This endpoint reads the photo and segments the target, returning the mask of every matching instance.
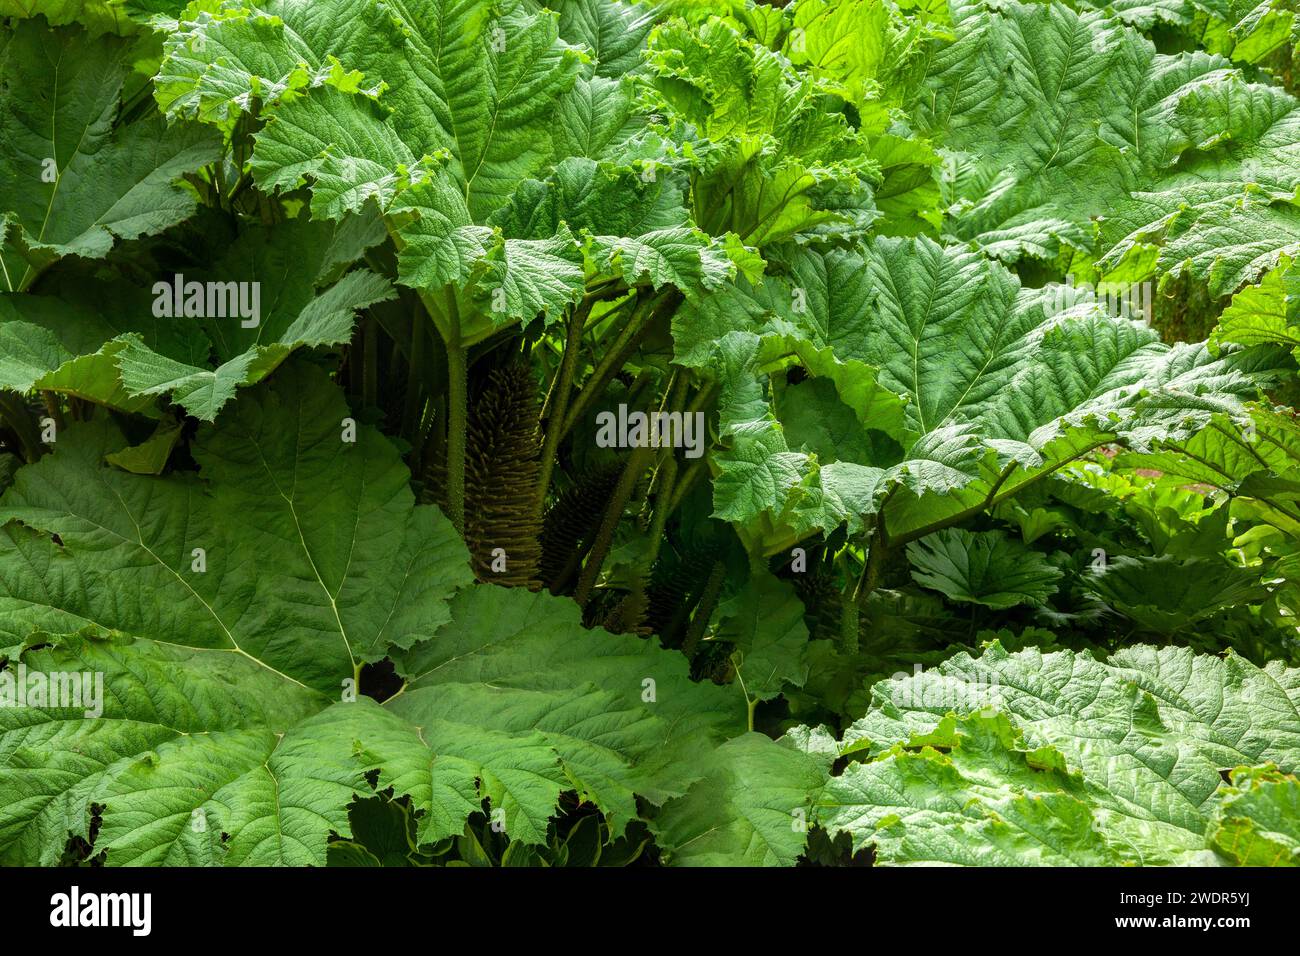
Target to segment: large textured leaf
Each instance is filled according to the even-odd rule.
[[[237,653],[94,635],[57,638],[51,648],[26,653],[20,661],[30,672],[98,675],[102,682],[102,714],[87,719],[85,707],[0,707],[0,804],[0,858],[9,864],[57,864],[70,836],[91,841],[92,805],[104,807],[94,845],[110,865],[306,864],[323,862],[325,841],[331,826],[347,833],[346,803],[352,793],[367,789],[361,772],[349,768],[350,740],[329,739],[302,722],[326,704],[324,698],[278,676]]]
[[[1231,787],[1225,789],[1223,802],[1216,817],[1215,847],[1238,864],[1250,866],[1300,866],[1300,781],[1295,776],[1280,774],[1270,768],[1238,768],[1231,775]]]
[[[804,751],[791,738],[776,742],[760,734],[749,733],[727,742],[712,755],[709,772],[686,796],[668,803],[652,824],[658,839],[669,848],[669,863],[687,866],[793,866],[804,849],[813,809],[834,755],[832,742],[830,751]]]
[[[507,831],[528,842],[539,841],[561,791],[573,789],[605,811],[618,832],[636,815],[634,793],[658,803],[680,794],[708,769],[709,742],[744,729],[745,702],[738,690],[691,683],[685,659],[661,650],[654,641],[583,629],[576,605],[547,595],[483,586],[464,593],[453,603],[453,622],[403,656],[398,669],[409,677],[407,687],[390,705],[393,712],[421,729],[397,735],[383,748],[374,748],[375,764],[383,769],[380,780],[412,794],[416,807],[428,811],[420,823],[421,839],[437,839],[459,831],[462,817],[485,796],[505,810]],[[435,758],[443,748],[464,754],[457,761]]]
[[[1122,21],[1145,31],[1154,31],[1168,24],[1206,50],[1245,63],[1256,63],[1285,70],[1286,57],[1282,57],[1280,64],[1273,55],[1298,39],[1295,7],[1291,0],[1150,0],[1121,0],[1112,4],[1085,1],[1076,6],[1081,9],[1107,9]]]
[[[341,344],[350,340],[355,310],[392,296],[391,283],[366,270],[340,274],[367,245],[377,241],[375,221],[351,217],[339,224],[294,220],[269,229],[250,226],[219,260],[206,267],[166,275],[157,294],[121,282],[79,281],[59,297],[0,293],[0,338],[8,353],[0,362],[0,387],[22,392],[37,389],[73,395],[127,411],[156,415],[157,395],[168,394],[191,415],[211,422],[237,387],[253,384],[272,372],[295,348]],[[198,314],[186,313],[197,288]],[[182,283],[179,303],[173,290]]]
[[[1164,345],[1152,329],[1091,304],[1069,305],[1055,287],[1024,290],[1007,270],[977,254],[923,240],[876,239],[864,258],[850,253],[801,253],[786,280],[769,278],[758,289],[743,282],[711,302],[682,310],[673,326],[679,362],[704,365],[711,354],[721,380],[721,428],[726,447],[714,455],[720,471],[714,497],[718,516],[744,523],[769,552],[815,529],[856,522],[884,505],[888,536],[908,540],[989,506],[1097,445],[1118,440],[1145,447],[1154,440],[1190,435],[1216,412],[1245,416],[1239,397],[1254,392],[1252,381],[1231,353],[1215,357],[1202,345]],[[872,442],[870,457],[825,463],[789,444],[776,395],[781,371],[793,363],[834,381],[836,396],[818,396],[817,418],[832,420],[841,402],[856,411],[861,426],[897,439],[902,447]],[[831,361],[814,353],[831,348]],[[853,455],[848,444],[836,456]]]
[[[323,865],[330,833],[349,837],[348,806],[354,798],[388,788],[412,799],[421,843],[461,833],[468,817],[488,806],[512,842],[543,844],[561,793],[572,792],[603,810],[617,833],[637,814],[636,794],[657,802],[678,796],[717,765],[710,756],[723,737],[743,730],[744,699],[732,689],[691,683],[684,659],[640,638],[585,630],[571,601],[484,585],[456,598],[452,621],[405,659],[415,673],[403,691],[383,708],[368,698],[309,690],[229,648],[193,648],[95,633],[33,638],[48,646],[21,655],[26,672],[103,674],[102,714],[88,717],[82,707],[8,706],[0,709],[0,859],[13,863],[57,863],[69,836],[92,842],[107,864]],[[440,609],[441,599],[416,598]],[[12,674],[0,670],[0,688]]]
[[[355,443],[343,440],[348,407],[322,373],[305,366],[290,366],[270,385],[245,394],[218,422],[199,433],[192,448],[201,472],[155,477],[131,475],[102,464],[102,458],[127,444],[115,427],[100,421],[67,429],[53,454],[20,472],[0,503],[0,594],[8,636],[21,639],[34,621],[51,629],[66,628],[69,617],[143,637],[186,646],[234,650],[303,685],[332,694],[366,662],[428,636],[447,618],[445,599],[471,576],[463,546],[446,520],[432,507],[415,507],[407,471],[391,442],[369,428],[357,426]]]
[[[406,224],[398,228],[399,278],[403,283],[419,288],[445,289],[445,303],[432,304],[432,317],[446,340],[474,343],[511,320],[532,317],[540,313],[552,319],[581,296],[584,285],[581,251],[567,224],[560,222],[552,235],[507,238],[501,229],[473,223],[446,170],[441,168],[402,193],[393,206]]]
[[[416,288],[465,290],[430,308],[445,338],[473,343],[507,321],[554,313],[582,294],[581,258],[568,229],[531,241],[506,236],[482,224],[525,180],[544,170],[554,157],[550,119],[576,79],[583,54],[558,39],[555,16],[510,3],[503,9],[470,0],[427,0],[396,8],[375,2],[282,0],[259,10],[231,7],[214,14],[204,10],[175,25],[158,82],[159,101],[171,115],[193,115],[226,127],[239,113],[261,108],[270,118],[258,136],[250,166],[259,185],[289,190],[307,181],[316,218],[338,219],[376,202],[400,248],[399,281]]]
[[[1061,4],[961,4],[955,6],[956,39],[931,62],[927,91],[916,104],[928,128],[968,155],[971,163],[956,180],[955,234],[978,241],[994,255],[1055,257],[1063,244],[1103,256],[1103,266],[1128,281],[1190,269],[1218,296],[1255,277],[1300,240],[1300,211],[1292,201],[1296,186],[1297,102],[1277,87],[1247,82],[1226,60],[1202,52],[1161,55],[1147,39],[1103,13],[1076,12]]]
[[[213,109],[249,109],[251,96],[282,104],[260,142],[253,164],[266,184],[291,185],[305,174],[338,181],[326,187],[347,207],[368,195],[388,193],[401,165],[444,150],[472,214],[480,221],[512,193],[516,182],[539,170],[550,157],[548,119],[558,96],[572,85],[581,57],[577,50],[557,41],[556,18],[507,7],[500,17],[488,4],[458,0],[427,0],[398,7],[352,0],[268,2],[260,11],[231,9],[215,16],[203,12],[181,23],[169,42],[160,95],[168,111],[203,114]],[[371,90],[383,83],[382,110],[357,89]],[[333,58],[365,79],[330,69]],[[317,208],[327,201],[318,193]]]
[[[848,831],[855,836],[855,844],[874,843],[877,862],[1003,866],[1046,865],[1103,865],[1116,863],[1094,821],[1082,781],[1068,769],[1060,753],[1051,747],[1029,748],[1005,715],[976,715],[961,719],[945,718],[932,732],[891,748],[879,760],[850,766],[841,777],[832,778],[823,793],[820,817],[834,832]]]
[[[1090,575],[1084,583],[1088,591],[1134,620],[1146,630],[1172,635],[1224,608],[1255,603],[1265,598],[1268,592],[1259,585],[1258,573],[1229,565],[1217,558],[1178,559],[1171,555],[1153,557],[1124,555],[1116,557]]]
[[[559,13],[559,33],[564,42],[585,47],[592,59],[587,71],[598,77],[619,78],[635,71],[640,67],[646,39],[654,23],[652,12],[646,8],[617,0],[558,0],[549,7]]]
[[[916,61],[924,56],[928,39],[949,38],[950,15],[946,4],[920,3],[908,5],[906,16],[901,11],[902,6],[876,0],[806,0],[795,5],[783,49],[793,62],[842,91],[848,101],[857,103],[865,114],[878,101],[883,105],[897,105],[904,97],[914,76]]]
[[[960,529],[947,529],[907,545],[907,554],[913,568],[913,576],[919,584],[940,591],[952,600],[980,604],[995,608],[1005,608],[1020,604],[1041,604],[1054,593],[1062,572],[1047,561],[1046,557],[1000,532],[971,532]]]
[[[866,138],[852,128],[831,97],[810,78],[797,75],[784,58],[751,41],[721,19],[711,19],[697,28],[675,20],[656,29],[649,41],[649,62],[666,119],[686,124],[706,139],[692,189],[696,223],[712,236],[733,233],[750,246],[766,246],[789,238],[861,233],[877,215],[865,177],[870,168]]]
[[[63,256],[104,257],[118,240],[154,234],[188,217],[196,207],[193,195],[175,184],[176,179],[220,157],[220,140],[209,131],[183,124],[170,127],[155,115],[130,123],[117,122],[123,86],[130,69],[127,44],[109,36],[93,37],[76,27],[49,29],[36,20],[24,20],[0,33],[0,177],[6,184],[0,208],[0,287],[7,291],[27,290],[42,269]]]
[[[281,0],[258,10],[201,11],[176,25],[158,83],[159,100],[172,115],[195,115],[225,127],[237,113],[260,109],[269,117],[250,158],[254,178],[265,188],[290,189],[307,182],[314,216],[333,219],[377,203],[399,250],[398,281],[426,292],[425,302],[445,339],[473,345],[509,322],[555,316],[582,296],[589,273],[604,273],[637,284],[717,285],[735,271],[725,257],[706,255],[707,239],[687,224],[680,191],[661,187],[655,171],[665,148],[639,128],[631,88],[598,72],[578,77],[589,57],[559,34],[580,42],[613,66],[637,55],[647,26],[640,16],[613,6],[572,3],[557,16],[517,2],[498,6],[471,0],[426,0],[396,8],[373,2]],[[643,190],[668,200],[650,220],[627,215],[611,184],[633,191],[631,162],[651,185]],[[387,25],[381,30],[358,29],[372,19]]]
[[[120,284],[88,283],[61,296],[0,293],[0,342],[4,350],[0,363],[0,388],[25,393],[36,388],[75,396],[124,410],[151,414],[156,401],[148,396],[129,394],[121,383],[117,361],[129,336],[155,353],[179,363],[205,361],[212,345],[194,319],[154,317],[148,295]]]
[[[792,359],[821,364],[836,383],[851,381],[864,395],[868,408],[880,408],[890,420],[897,420],[901,403],[886,391],[877,387],[867,367],[842,365],[829,355],[779,337],[762,340],[749,333],[731,332],[718,341],[716,355],[720,388],[720,431],[724,447],[713,454],[718,471],[714,481],[715,517],[733,521],[748,544],[773,553],[818,529],[830,529],[847,520],[851,531],[861,527],[861,517],[874,511],[886,478],[882,468],[850,462],[833,462],[822,467],[812,454],[791,448],[767,397],[762,369],[769,358],[780,369]],[[837,394],[823,396],[822,415],[834,415],[845,404]]]
[[[334,225],[297,220],[269,230],[253,229],[231,246],[222,259],[201,273],[184,277],[186,282],[238,283],[242,294],[257,285],[260,314],[245,319],[244,314],[205,318],[203,324],[214,346],[218,364],[214,370],[207,360],[192,364],[155,351],[139,336],[126,336],[116,357],[122,385],[132,397],[168,394],[191,415],[210,423],[239,387],[254,384],[272,372],[296,348],[343,344],[351,340],[355,311],[392,297],[395,292],[388,280],[364,269],[350,272],[328,286]]]
[[[1026,650],[1010,654],[995,642],[976,658],[963,652],[924,674],[875,684],[871,711],[844,734],[843,749],[871,754],[867,761],[852,764],[826,788],[820,819],[834,832],[851,831],[856,846],[875,842],[880,859],[892,862],[1046,862],[1163,864],[1212,860],[1213,821],[1223,801],[1221,770],[1271,763],[1288,774],[1300,766],[1300,672],[1275,662],[1261,669],[1232,653],[1223,659],[1180,648],[1131,647],[1103,662],[1083,653]]]

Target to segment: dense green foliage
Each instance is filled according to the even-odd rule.
[[[1300,110],[1293,73],[1300,23],[1289,2],[1008,0],[674,0],[653,6],[614,0],[0,0],[0,863],[52,865],[1260,865],[1300,865],[1300,430],[1293,410],[1300,339]]]

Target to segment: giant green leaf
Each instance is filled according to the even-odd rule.
[[[123,388],[133,397],[167,394],[188,413],[204,421],[212,421],[237,388],[254,384],[270,373],[296,348],[345,344],[351,339],[355,312],[395,294],[388,280],[365,269],[348,272],[330,286],[320,279],[329,273],[335,225],[302,219],[264,230],[252,228],[229,248],[223,257],[209,268],[183,278],[185,282],[214,283],[224,288],[236,283],[241,304],[256,289],[257,314],[249,318],[223,307],[221,316],[204,314],[202,323],[214,347],[218,366],[214,370],[208,361],[188,362],[155,351],[139,336],[126,335],[116,358]],[[180,280],[172,275],[169,286]]]
[[[393,740],[390,751],[376,750],[376,763],[384,768],[381,778],[414,795],[416,806],[430,811],[420,822],[422,838],[436,839],[459,831],[457,808],[487,796],[505,810],[507,830],[535,843],[562,790],[572,789],[604,810],[618,832],[636,815],[635,793],[657,803],[680,794],[707,769],[708,742],[744,729],[745,700],[737,690],[693,684],[686,660],[661,650],[655,641],[582,629],[577,607],[548,595],[483,586],[464,593],[453,603],[453,621],[430,640],[414,647],[398,662],[409,683],[392,702],[391,710],[422,730]],[[465,759],[428,763],[443,746],[466,748]]]
[[[1098,445],[1119,440],[1144,448],[1156,440],[1190,436],[1216,413],[1245,417],[1241,399],[1256,390],[1251,367],[1231,351],[1214,357],[1204,345],[1167,345],[1147,326],[1090,304],[1072,304],[1060,295],[1062,287],[1023,289],[1010,272],[976,253],[931,242],[880,238],[865,254],[801,252],[784,280],[769,276],[758,288],[742,281],[715,299],[681,310],[673,328],[678,361],[717,368],[723,448],[713,453],[718,470],[714,498],[716,515],[742,524],[770,552],[810,532],[848,522],[851,531],[884,503],[887,536],[907,541],[978,512]],[[836,401],[855,410],[861,424],[900,441],[901,455],[873,442],[871,458],[853,460],[847,447],[829,464],[788,445],[773,379],[792,364],[834,381],[836,396],[818,396],[817,416],[829,420],[842,414]]]
[[[0,0],[0,16],[24,18],[43,17],[54,27],[77,23],[96,33],[109,33],[117,35],[127,35],[145,30],[151,17],[163,11],[175,12],[185,5],[181,0]]]
[[[1217,558],[1196,558],[1184,561],[1167,554],[1157,557],[1123,555],[1115,557],[1085,578],[1085,589],[1135,621],[1145,629],[1164,634],[1177,634],[1192,624],[1225,608],[1256,603],[1265,598],[1268,593],[1260,586],[1258,573],[1246,568],[1232,566]]]
[[[668,803],[653,822],[657,838],[670,849],[669,862],[676,866],[793,866],[804,849],[815,802],[824,783],[833,752],[805,752],[790,739],[775,742],[761,734],[749,733],[726,742],[711,758],[708,774],[683,797]]]
[[[855,844],[873,843],[877,862],[986,866],[1065,865],[1114,865],[1117,861],[1096,827],[1081,779],[1067,768],[1060,754],[1052,746],[1030,748],[1004,715],[974,715],[961,719],[945,718],[932,732],[891,748],[879,760],[853,765],[826,785],[819,810],[821,820],[834,832],[852,832]]]
[[[37,389],[73,395],[124,410],[155,415],[156,395],[168,395],[195,417],[211,422],[237,388],[259,382],[297,348],[345,344],[351,337],[355,310],[393,296],[390,282],[365,269],[340,274],[374,237],[363,217],[350,217],[342,223],[316,223],[300,218],[271,228],[249,227],[216,262],[194,270],[166,274],[149,294],[122,281],[82,282],[59,297],[0,293],[0,338],[9,354],[0,363],[0,386],[21,392]],[[197,296],[197,309],[189,309],[191,296]],[[176,283],[181,285],[181,299],[176,302]]]
[[[467,818],[487,805],[512,842],[544,843],[561,794],[571,792],[602,809],[617,833],[637,814],[636,794],[657,802],[676,797],[718,765],[711,755],[723,738],[743,730],[744,701],[734,690],[691,683],[684,659],[643,639],[583,629],[571,601],[484,585],[466,590],[455,600],[451,622],[406,657],[411,682],[384,707],[366,697],[308,690],[230,648],[189,648],[87,629],[80,635],[34,635],[39,644],[18,659],[27,672],[103,674],[102,713],[87,717],[85,707],[54,707],[47,701],[0,708],[0,859],[15,863],[56,863],[70,836],[92,843],[108,865],[323,865],[330,833],[349,836],[347,807],[354,798],[389,788],[411,799],[421,843],[461,833]],[[15,670],[0,670],[0,690]]]
[[[915,580],[920,584],[940,591],[952,600],[979,604],[995,608],[1005,608],[1020,604],[1041,604],[1054,592],[1063,572],[1048,562],[1046,557],[1000,532],[971,532],[961,529],[946,529],[909,544],[907,550]]]
[[[1222,770],[1270,763],[1286,774],[1300,766],[1300,672],[1275,661],[1262,669],[1231,652],[1224,658],[1196,654],[1186,648],[1131,646],[1103,662],[1085,653],[1026,650],[1008,654],[996,641],[975,658],[963,652],[925,673],[875,684],[871,711],[844,734],[843,751],[872,755],[864,762],[852,763],[826,787],[819,818],[832,832],[850,831],[857,846],[875,842],[879,858],[894,862],[1129,863],[1147,865],[1212,861],[1213,822],[1224,800]]]
[[[255,10],[200,11],[176,25],[158,83],[160,100],[170,114],[194,115],[225,126],[237,114],[260,107],[270,115],[250,159],[254,177],[266,189],[290,189],[308,181],[316,217],[336,219],[376,202],[403,251],[398,279],[419,289],[467,288],[466,301],[431,306],[445,337],[473,342],[506,321],[555,312],[582,293],[578,252],[567,230],[534,241],[510,239],[483,224],[512,194],[519,182],[543,171],[551,161],[550,118],[575,80],[583,55],[558,39],[555,16],[511,4],[501,10],[484,3],[434,0],[401,7],[336,0],[323,4],[286,0]]]
[[[593,76],[619,78],[635,71],[640,67],[646,38],[654,24],[653,12],[645,7],[616,0],[556,0],[550,7],[559,13],[558,31],[562,39],[568,43],[585,47],[592,61],[587,69]]]
[[[231,649],[304,686],[332,694],[366,662],[429,636],[447,617],[445,599],[471,576],[463,546],[449,524],[433,506],[415,507],[407,470],[393,444],[372,429],[355,425],[355,441],[348,441],[348,407],[322,373],[305,366],[290,366],[269,385],[246,394],[197,437],[192,450],[201,471],[156,477],[132,475],[101,464],[127,442],[109,422],[91,422],[65,430],[54,453],[20,472],[0,503],[0,599],[6,611],[8,633],[48,619],[48,628],[65,628],[69,617],[143,637],[186,646]]]
[[[473,345],[509,322],[556,316],[582,296],[590,271],[623,278],[630,284],[717,285],[735,270],[723,257],[706,256],[707,238],[688,226],[679,190],[662,189],[668,202],[651,221],[628,216],[611,188],[588,189],[600,176],[628,189],[633,161],[658,195],[656,163],[664,148],[639,133],[631,89],[601,74],[578,78],[587,55],[561,39],[559,32],[625,60],[641,44],[635,28],[610,48],[612,10],[574,3],[559,16],[526,5],[432,0],[394,9],[384,4],[282,0],[259,10],[198,11],[176,25],[158,83],[160,101],[172,115],[194,115],[226,127],[239,113],[260,111],[268,117],[250,158],[253,175],[262,188],[288,190],[307,183],[314,216],[331,219],[378,206],[399,249],[398,281],[418,289],[445,339]],[[357,29],[370,18],[387,24],[381,31]],[[594,161],[619,164],[617,172],[599,166]]]
[[[280,104],[254,155],[254,169],[268,186],[291,186],[306,174],[319,179],[316,209],[357,208],[366,195],[388,196],[401,167],[443,150],[474,219],[480,221],[512,193],[515,183],[540,169],[550,157],[548,119],[558,96],[571,86],[580,62],[579,52],[558,41],[555,18],[508,4],[500,15],[487,4],[460,0],[427,0],[398,8],[373,2],[280,0],[257,10],[230,9],[215,16],[203,11],[182,22],[170,40],[163,75],[164,104],[170,112],[202,114],[226,100],[226,109],[249,109],[252,97]],[[382,108],[357,91],[362,81],[369,90],[383,83]],[[331,58],[365,77],[364,81],[330,68]]]
[[[185,124],[168,125],[155,115],[124,124],[118,117],[123,89],[130,67],[127,44],[110,36],[94,37],[77,27],[50,29],[35,20],[24,20],[0,33],[0,176],[7,185],[0,206],[0,287],[7,291],[26,291],[43,268],[61,257],[104,258],[117,241],[157,233],[187,218],[197,206],[193,194],[176,184],[177,179],[220,157],[220,139],[201,128]]]
[[[1270,768],[1238,768],[1231,774],[1231,786],[1225,789],[1224,798],[1216,819],[1215,846],[1237,864],[1252,866],[1300,866],[1300,782],[1294,776],[1280,774]]]
[[[4,757],[0,762],[0,858],[9,864],[56,864],[70,836],[90,841],[92,824],[99,823],[94,845],[110,865],[304,864],[322,861],[329,828],[346,832],[345,804],[352,793],[367,789],[361,771],[350,768],[350,740],[336,737],[332,742],[313,732],[310,716],[324,705],[326,699],[228,650],[198,649],[97,634],[87,634],[57,638],[49,648],[26,653],[20,661],[30,672],[95,675],[102,680],[102,714],[87,718],[85,707],[7,707],[0,709],[0,736]],[[96,822],[93,806],[104,808]]]
[[[1249,82],[1224,59],[1198,51],[1173,55],[1157,54],[1151,42],[1107,14],[1075,11],[1062,4],[999,4],[996,9],[974,2],[954,6],[955,40],[937,52],[930,64],[927,90],[915,104],[927,128],[970,158],[969,166],[954,181],[954,234],[978,242],[998,257],[1055,257],[1064,245],[1102,256],[1103,265],[1122,281],[1139,281],[1154,273],[1192,271],[1219,296],[1254,278],[1300,240],[1300,210],[1295,206],[1297,102],[1277,87]]]
[[[176,362],[204,362],[212,345],[194,319],[172,319],[153,316],[150,299],[141,291],[118,283],[109,284],[94,282],[66,292],[62,296],[0,293],[0,342],[4,347],[4,357],[0,361],[0,388],[24,393],[37,389],[67,394],[128,411],[150,413],[155,401],[150,396],[128,394],[121,382],[116,360],[125,346],[124,336],[131,336],[155,353]]]

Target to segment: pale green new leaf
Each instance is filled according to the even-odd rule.
[[[0,17],[32,18],[44,17],[52,27],[79,23],[95,34],[106,33],[125,36],[146,30],[151,16],[163,11],[176,11],[185,5],[181,0],[0,0]]]
[[[648,60],[656,92],[669,122],[684,124],[708,141],[691,147],[700,157],[691,192],[696,223],[712,236],[734,233],[748,246],[763,247],[796,237],[802,239],[861,234],[876,216],[866,176],[872,171],[865,139],[835,107],[835,96],[807,76],[800,76],[783,57],[746,38],[723,19],[712,18],[696,28],[677,20],[661,25],[650,35]]]
[[[109,463],[135,474],[159,475],[164,471],[172,453],[182,436],[182,423],[172,418],[167,418],[160,421],[153,434],[143,442],[106,455],[105,460]]]
[[[1242,345],[1278,344],[1290,348],[1293,355],[1300,357],[1300,269],[1296,268],[1293,259],[1283,256],[1277,267],[1268,272],[1257,284],[1244,288],[1234,295],[1231,303],[1221,314],[1212,341],[1236,343]]]

